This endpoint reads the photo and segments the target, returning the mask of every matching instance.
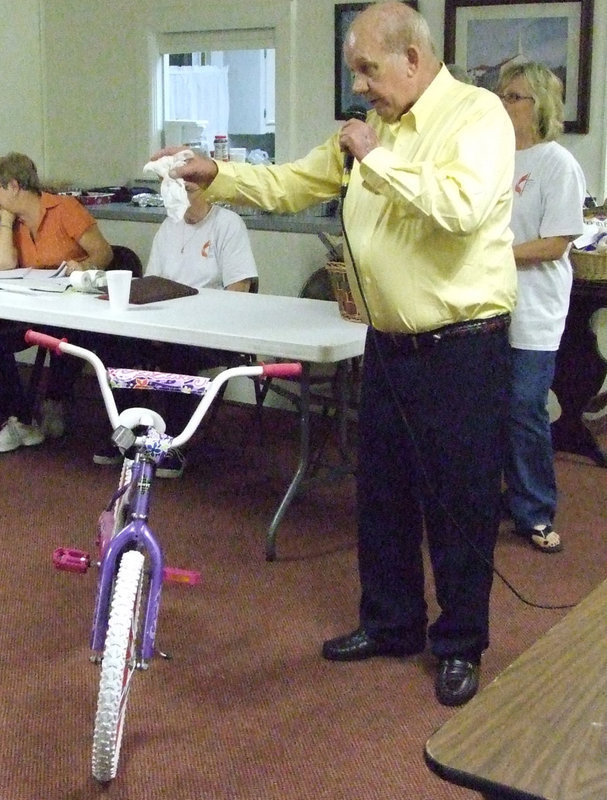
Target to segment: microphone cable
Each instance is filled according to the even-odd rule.
[[[421,450],[417,441],[397,390],[391,379],[388,368],[376,340],[371,316],[359,273],[350,244],[344,219],[344,204],[349,184],[350,174],[342,182],[342,191],[339,204],[339,215],[345,247],[348,252],[357,287],[369,322],[368,333],[376,352],[377,357],[399,414],[412,444],[421,477],[429,493],[434,499],[445,515],[452,523],[457,530],[460,536],[467,544],[478,558],[494,573],[521,602],[530,607],[547,610],[563,610],[575,607],[578,603],[571,603],[559,605],[534,602],[525,597],[497,567],[487,559],[461,527],[459,523],[438,496],[434,485],[426,469]],[[349,109],[347,114],[353,113],[354,109]],[[353,164],[353,156],[349,154],[352,159],[350,170]],[[344,167],[346,167],[346,157],[344,157]]]
[[[343,205],[349,184],[351,173],[354,163],[354,156],[349,150],[345,150],[342,175],[342,181],[340,191],[340,204]],[[346,115],[348,119],[356,119],[366,123],[367,112],[364,107],[355,105],[347,108]],[[343,218],[342,221],[342,229],[343,227]]]

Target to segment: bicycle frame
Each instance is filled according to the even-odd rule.
[[[147,552],[150,560],[149,580],[146,598],[139,667],[146,668],[149,661],[153,656],[163,580],[164,559],[160,546],[147,522],[154,468],[153,463],[136,458],[131,467],[131,485],[127,490],[130,503],[130,520],[123,529],[110,539],[102,553],[101,558],[92,628],[90,646],[95,658],[100,658],[104,647],[106,634],[112,588],[120,557],[128,549],[138,548]]]
[[[225,370],[213,379],[125,369],[107,369],[95,353],[42,333],[27,330],[25,342],[85,359],[94,369],[113,432],[112,438],[125,456],[120,485],[98,523],[99,571],[90,641],[92,660],[100,665],[100,680],[93,736],[92,769],[94,777],[101,782],[113,780],[117,770],[130,683],[136,670],[146,670],[154,654],[163,580],[168,579],[183,583],[198,583],[198,573],[165,567],[161,547],[148,523],[151,494],[156,468],[170,449],[179,447],[191,438],[225,382],[235,376],[293,377],[301,374],[301,364],[276,364],[238,367]],[[193,393],[202,397],[185,427],[176,437],[166,436],[164,420],[154,411],[144,408],[129,408],[119,414],[111,388],[153,389]],[[79,573],[86,573],[91,563],[90,555],[79,550],[60,548],[52,555],[57,568]],[[144,610],[143,625],[139,624],[140,602]],[[148,559],[147,580],[144,572],[146,554]]]
[[[122,492],[128,492],[130,518],[123,529],[101,542],[98,583],[90,642],[94,660],[100,660],[104,647],[112,589],[121,556],[130,548],[148,552],[150,564],[141,653],[141,666],[145,667],[153,655],[163,579],[167,576],[161,547],[148,524],[150,493],[156,465],[170,446],[176,448],[187,442],[195,432],[225,382],[236,376],[292,377],[301,374],[301,364],[283,363],[237,367],[225,370],[213,379],[145,372],[126,369],[107,369],[95,353],[60,339],[29,329],[24,336],[27,343],[44,347],[58,354],[65,353],[86,360],[94,369],[111,426],[115,432],[124,421],[131,428],[144,424],[148,434],[136,438],[137,454],[132,462],[130,487],[117,491],[110,506],[114,505]],[[200,395],[201,399],[184,429],[172,439],[164,434],[164,420],[148,409],[128,409],[119,414],[111,387],[171,391],[186,391]],[[61,549],[62,555],[55,560],[56,567],[78,572],[86,572],[91,559],[80,551]],[[182,582],[198,582],[187,578],[193,573],[172,569],[173,574],[181,574]]]

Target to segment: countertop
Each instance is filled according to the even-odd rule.
[[[323,233],[337,235],[341,234],[341,224],[338,216],[317,216],[309,212],[302,212],[295,214],[277,214],[261,212],[254,212],[241,215],[248,229],[255,230],[316,234]],[[167,215],[164,207],[140,207],[127,203],[110,203],[87,207],[91,214],[98,219],[161,223]]]

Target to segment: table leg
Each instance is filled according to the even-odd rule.
[[[350,405],[349,398],[350,382],[348,372],[349,366],[348,362],[344,361],[339,363],[336,377],[337,381],[338,407],[338,441],[340,454],[343,464],[349,463],[350,459],[348,444],[348,412]]]
[[[305,362],[302,365],[302,373],[300,383],[299,415],[300,419],[300,448],[298,465],[294,476],[281,503],[274,516],[266,535],[266,561],[274,561],[276,557],[276,540],[277,528],[290,504],[296,495],[306,475],[309,463],[310,449],[310,364]]]
[[[329,473],[337,477],[342,477],[355,471],[355,464],[352,457],[352,450],[349,438],[349,413],[352,408],[357,408],[357,403],[352,396],[356,390],[357,382],[355,374],[357,367],[356,360],[342,361],[338,363],[334,381],[334,397],[336,405],[337,441],[340,463],[329,468]]]

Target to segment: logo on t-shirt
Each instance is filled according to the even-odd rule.
[[[530,178],[530,173],[527,173],[518,180],[515,185],[514,190],[518,195],[522,195],[526,186],[526,185]]]
[[[207,258],[209,256],[209,252],[211,245],[211,241],[207,240],[202,247],[201,252],[201,254],[203,258]]]

